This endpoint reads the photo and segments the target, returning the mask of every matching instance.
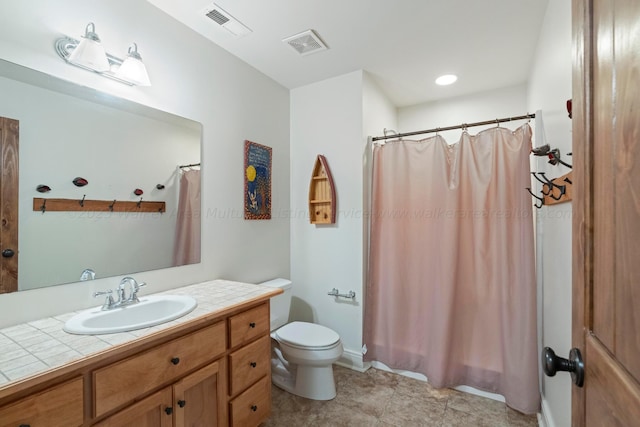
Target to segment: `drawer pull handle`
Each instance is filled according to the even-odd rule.
[[[257,411],[257,407],[256,405],[252,405],[251,408],[252,411],[255,412]]]
[[[250,366],[253,368],[255,368],[257,365],[257,363],[255,362],[250,362]]]
[[[179,407],[182,408],[186,405],[186,401],[184,400],[178,400],[177,402]]]
[[[256,325],[255,322],[252,322],[248,325],[252,328],[255,328]]]
[[[30,425],[28,424],[20,424],[20,426],[18,427],[30,427]]]
[[[178,365],[180,361],[181,360],[177,357],[175,357],[171,359],[171,363],[174,365]]]
[[[167,407],[165,408],[165,412],[167,415],[171,415],[173,412],[173,408],[171,407]]]

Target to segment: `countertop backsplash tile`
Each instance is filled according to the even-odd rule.
[[[199,303],[194,310],[181,318],[152,327],[126,332],[98,335],[78,335],[67,333],[62,329],[66,321],[82,310],[66,313],[0,329],[0,387],[4,387],[15,381],[64,365],[76,360],[104,350],[203,316],[249,300],[270,292],[274,289],[264,286],[218,279],[164,291],[157,294],[191,295]]]

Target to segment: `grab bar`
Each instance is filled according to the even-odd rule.
[[[328,295],[336,297],[340,297],[344,298],[355,299],[356,295],[355,291],[349,290],[347,294],[340,294],[338,289],[337,288],[333,288],[329,293],[328,291]]]

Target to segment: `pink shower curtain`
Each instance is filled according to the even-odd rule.
[[[201,223],[200,170],[188,170],[183,172],[180,181],[180,190],[178,204],[178,209],[176,227],[176,235],[174,249],[174,266],[178,266],[200,262],[201,250],[201,238],[200,240]]]
[[[530,186],[529,159],[532,132],[528,124],[513,131],[500,127],[485,130],[474,136],[464,132],[457,144],[450,146],[439,135],[420,141],[391,142],[374,148],[371,230],[368,279],[366,293],[364,338],[368,351],[364,359],[380,361],[393,368],[423,373],[435,387],[466,385],[503,395],[508,405],[524,413],[536,413],[539,407],[536,328],[536,298],[531,197],[525,189]]]

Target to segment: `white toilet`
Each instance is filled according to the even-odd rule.
[[[259,284],[261,285],[282,288],[284,293],[270,299],[272,350],[272,382],[281,389],[296,395],[315,400],[329,400],[337,396],[333,374],[332,364],[340,358],[343,352],[343,347],[339,336],[335,331],[320,325],[304,322],[295,321],[287,324],[291,300],[291,281],[284,279],[275,279]]]

